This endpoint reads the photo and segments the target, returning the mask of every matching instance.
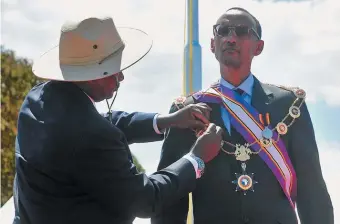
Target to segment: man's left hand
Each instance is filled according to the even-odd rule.
[[[181,109],[171,114],[165,115],[159,115],[157,119],[157,124],[159,129],[165,129],[171,127],[186,128],[190,128],[198,130],[204,130],[210,122],[209,121],[211,109],[207,104],[203,103],[198,103],[196,104],[192,104],[188,105]]]

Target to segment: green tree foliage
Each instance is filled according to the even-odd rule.
[[[22,59],[16,58],[15,53],[10,50],[6,50],[1,46],[1,207],[12,195],[12,188],[13,184],[15,163],[14,158],[14,151],[15,137],[17,133],[17,118],[19,109],[24,98],[27,93],[31,88],[34,85],[39,81],[33,74],[32,75],[30,62],[26,59]]]
[[[13,182],[15,170],[14,151],[15,139],[17,132],[17,119],[18,113],[25,96],[34,85],[41,81],[34,76],[31,69],[31,62],[26,59],[16,57],[14,51],[6,49],[1,45],[1,206],[7,202],[7,201],[12,195]],[[141,172],[146,172],[136,159],[133,155],[134,162],[137,168]]]

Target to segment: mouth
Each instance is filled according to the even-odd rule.
[[[233,55],[238,54],[238,51],[236,49],[232,49],[228,48],[230,49],[226,49],[222,52],[225,54],[229,55]]]
[[[226,48],[222,50],[225,52],[238,52],[238,49],[229,47]]]

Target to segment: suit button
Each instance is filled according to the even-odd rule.
[[[242,217],[244,218],[242,218],[244,223],[247,224],[245,223],[249,223],[249,218],[245,216]]]

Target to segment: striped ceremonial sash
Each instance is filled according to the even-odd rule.
[[[230,117],[231,124],[243,137],[249,144],[257,141],[257,144],[250,145],[252,149],[257,152],[262,148],[259,155],[272,171],[282,188],[293,209],[295,209],[295,200],[297,191],[296,184],[296,175],[284,144],[281,139],[267,147],[261,146],[260,140],[262,137],[262,130],[265,128],[259,119],[259,114],[256,109],[246,102],[244,100],[240,95],[225,87],[220,85],[216,85],[203,92],[194,93],[193,97],[199,102],[212,103],[218,103],[224,106],[231,116]],[[273,134],[273,139],[278,139],[278,134],[274,129]],[[268,124],[268,128],[273,129]]]

